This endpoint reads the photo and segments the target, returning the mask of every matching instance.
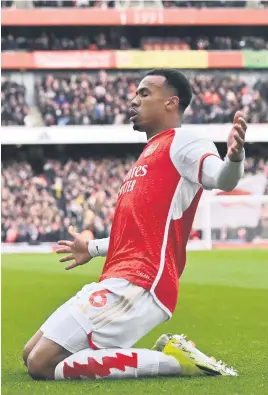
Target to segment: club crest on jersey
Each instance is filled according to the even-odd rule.
[[[145,158],[152,154],[158,147],[159,145],[159,143],[155,144],[153,144],[146,149],[144,153],[144,156]]]

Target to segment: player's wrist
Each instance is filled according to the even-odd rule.
[[[86,250],[90,258],[91,258],[91,256],[89,248],[89,240],[86,240],[85,242],[86,246]]]
[[[245,151],[243,147],[242,150],[237,153],[235,153],[231,152],[227,154],[227,159],[228,157],[229,161],[236,163],[242,162],[245,158]]]
[[[92,258],[93,258],[98,256],[99,254],[98,255],[98,250],[95,240],[88,240],[87,243],[87,249],[91,259]]]

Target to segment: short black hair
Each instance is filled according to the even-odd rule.
[[[146,76],[156,75],[157,76],[162,76],[166,78],[167,85],[175,90],[176,94],[180,98],[179,107],[180,111],[183,113],[190,103],[192,98],[192,91],[191,86],[187,78],[183,73],[176,69],[160,68],[156,69],[153,69],[147,72]]]

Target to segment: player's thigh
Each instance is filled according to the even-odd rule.
[[[39,341],[43,335],[43,333],[41,329],[39,329],[30,339],[26,344],[24,347],[23,352],[23,359],[26,366],[27,364],[27,360],[30,353]]]
[[[117,304],[111,305],[106,315],[103,312],[91,319],[93,328],[90,338],[92,347],[99,348],[108,348],[112,347],[127,348],[131,347],[154,328],[168,319],[168,315],[157,305],[150,293],[143,289],[130,283],[126,290],[125,297],[121,303],[120,299]]]
[[[131,304],[122,294],[124,294],[130,283],[124,280],[120,281],[118,280],[106,283],[111,286],[109,291],[103,283],[92,283],[84,286],[81,291],[77,293],[74,297],[56,310],[47,320],[40,329],[43,331],[43,337],[50,340],[63,348],[72,354],[86,348],[96,348],[91,341],[91,336],[94,329],[93,320],[97,327],[105,325],[123,312],[126,306],[128,309]],[[112,338],[107,345],[114,347]],[[138,292],[145,292],[141,288]],[[106,346],[101,344],[98,348]]]
[[[77,352],[83,349],[88,347],[88,340],[87,335],[85,331],[77,321],[75,320],[70,311],[70,307],[78,301],[81,290],[77,295],[70,299],[56,310],[45,322],[42,326],[41,329],[43,333],[43,337],[52,341],[60,346],[65,350],[72,354]]]
[[[61,315],[72,302],[76,297],[76,296],[72,298],[71,298],[57,309],[52,314],[45,322],[41,327],[30,339],[26,344],[24,347],[23,354],[23,359],[26,366],[27,364],[27,360],[29,355],[33,349],[40,340],[42,337],[47,326],[51,327],[49,326],[52,324],[50,323],[55,321],[56,320],[58,315]]]
[[[168,319],[168,315],[157,305],[150,293],[143,288],[122,279],[107,279],[90,287],[84,287],[80,295],[79,299],[75,301],[71,307],[71,313],[76,320],[87,333],[89,345],[93,348],[115,348],[113,347],[127,348],[133,345],[152,329]]]
[[[54,342],[71,353],[77,352],[85,348],[100,348],[119,347],[124,348],[131,347],[142,337],[155,327],[167,319],[167,315],[155,302],[152,296],[144,289],[132,284],[125,280],[117,279],[110,279],[99,283],[94,283],[87,285],[73,298],[58,309],[49,318],[41,328],[44,333],[44,337]]]

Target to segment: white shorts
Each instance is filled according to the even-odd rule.
[[[56,310],[48,319],[41,328],[45,337],[55,342],[72,353],[74,353],[86,348],[130,348],[140,339],[152,329],[169,318],[167,314],[157,305],[152,296],[148,291],[123,279],[107,279],[99,283],[94,283],[84,286],[80,292]]]

